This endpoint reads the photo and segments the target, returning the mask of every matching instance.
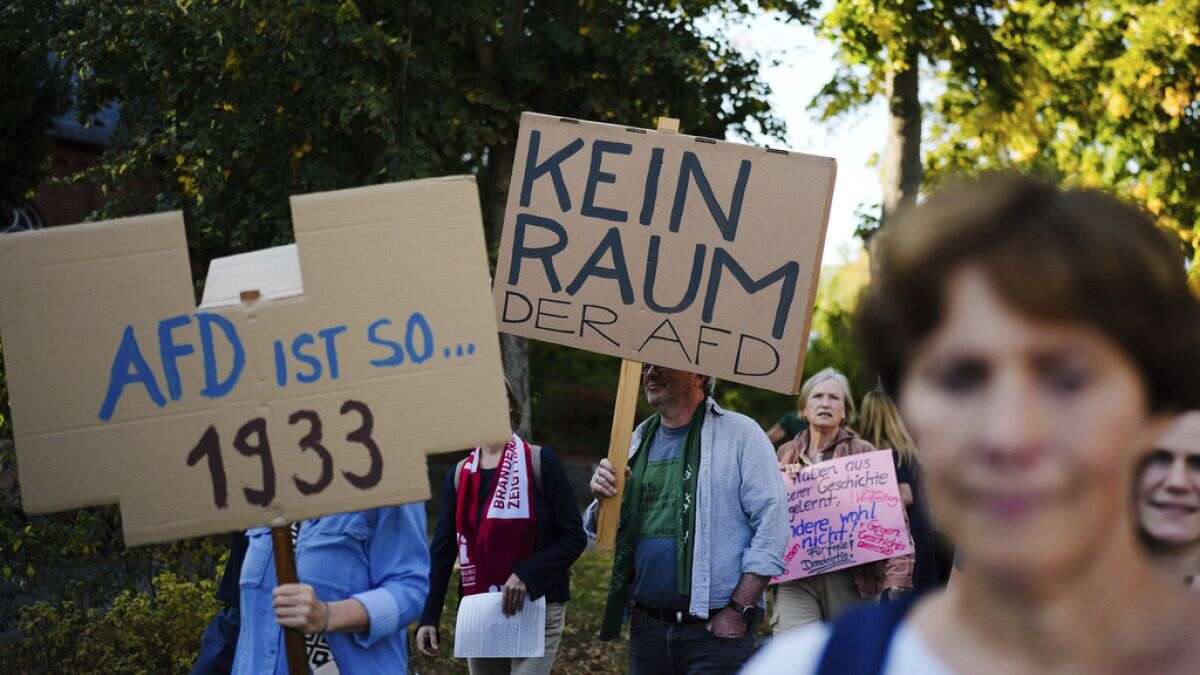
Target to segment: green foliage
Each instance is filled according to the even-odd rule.
[[[931,130],[933,146],[927,156],[931,180],[998,167],[1018,168],[1071,184],[1108,188],[1143,205],[1164,227],[1176,233],[1193,256],[1200,241],[1200,0],[1107,0],[1085,3],[1059,3],[1046,0],[1016,1],[997,35],[1010,49],[1028,55],[1014,75],[1021,95],[1012,105],[998,106],[968,88],[950,87],[937,103],[938,120]],[[1192,286],[1200,291],[1200,267],[1191,265]]]
[[[36,601],[71,601],[83,608],[102,606],[124,589],[148,587],[149,581],[159,574],[169,572],[187,579],[205,579],[214,577],[219,563],[226,550],[223,539],[211,537],[190,539],[169,544],[128,548],[124,546],[118,509],[114,506],[97,507],[41,516],[28,516],[22,512],[15,496],[4,495],[0,512],[0,631],[12,629],[18,608]],[[0,459],[5,466],[3,476],[7,479],[12,466],[11,446]]]
[[[110,199],[98,215],[111,216],[174,208],[185,209],[194,270],[201,278],[209,258],[290,241],[288,195],[432,175],[473,172],[480,177],[490,232],[497,230],[496,203],[502,205],[520,111],[527,110],[646,126],[658,115],[678,116],[691,134],[723,137],[729,128],[748,136],[752,125],[781,138],[784,125],[769,112],[757,62],[700,27],[707,18],[749,12],[749,7],[714,0],[631,4],[623,2],[479,2],[471,3],[295,0],[266,3],[176,2],[172,0],[140,0],[124,3],[65,3],[76,30],[60,33],[51,43],[78,70],[82,106],[88,111],[114,99],[122,102],[122,121],[115,146],[86,178],[98,181]],[[771,2],[800,16],[811,3]]]
[[[46,47],[48,39],[57,26],[57,11],[48,3],[20,1],[0,5],[0,64],[0,90],[5,93],[0,99],[0,204],[14,204],[30,196],[45,173],[47,166],[51,118],[66,111],[68,102],[66,70],[48,58]]]
[[[0,645],[0,658],[8,672],[137,673],[187,673],[194,661],[203,629],[220,608],[214,596],[215,584],[208,580],[186,582],[170,572],[156,576],[149,592],[122,591],[107,609],[86,608],[72,601],[57,603],[37,602],[21,609],[19,623],[24,639]]]
[[[994,33],[1011,3],[1004,0],[838,0],[820,22],[819,31],[837,47],[840,63],[837,71],[810,105],[826,120],[838,117],[884,94],[888,75],[919,66],[918,58],[923,57],[943,72],[949,86],[972,89],[980,97],[1002,106],[1016,96],[1018,84],[1010,75],[1010,70],[1020,61],[1022,52],[995,38]]]

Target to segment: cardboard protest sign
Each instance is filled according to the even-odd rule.
[[[291,198],[296,244],[213,261],[203,308],[196,309],[182,214],[175,212],[0,236],[0,334],[4,345],[24,508],[31,514],[120,501],[127,544],[147,543],[429,498],[424,454],[505,440],[509,426],[476,185],[470,177],[414,181]]]
[[[770,582],[777,583],[837,570],[914,552],[896,479],[895,469],[890,451],[876,451],[835,459],[801,468],[797,471],[781,470],[788,497],[790,539],[784,555],[787,571]]]
[[[501,331],[584,349],[718,377],[792,394],[798,389],[835,176],[833,159],[681,135],[524,113],[521,123],[494,286],[494,297]]]

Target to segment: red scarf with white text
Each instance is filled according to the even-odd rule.
[[[536,526],[532,489],[533,476],[530,445],[514,434],[505,446],[487,493],[488,499],[480,519],[479,501],[482,476],[479,468],[482,450],[477,447],[461,466],[456,497],[456,523],[458,550],[463,595],[500,590],[516,565],[531,555],[535,546]]]

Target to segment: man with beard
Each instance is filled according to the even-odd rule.
[[[1178,575],[1194,588],[1200,588],[1200,411],[1190,411],[1180,415],[1143,461],[1139,475],[1137,497],[1140,532],[1151,553],[1173,573]]]
[[[647,364],[641,374],[646,401],[658,411],[634,430],[615,550],[612,580],[600,636],[603,641],[617,638],[626,613],[630,616],[630,672],[634,675],[653,673],[736,673],[754,651],[753,629],[763,613],[763,592],[770,578],[786,571],[782,556],[788,539],[786,498],[771,442],[753,419],[718,407],[711,397],[713,378]],[[602,459],[589,484],[597,500],[612,498],[617,490],[611,463]],[[584,512],[585,529],[594,537],[598,500]]]

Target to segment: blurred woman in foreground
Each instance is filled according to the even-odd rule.
[[[892,450],[899,490],[904,503],[910,532],[914,546],[912,585],[918,591],[939,585],[935,546],[934,528],[930,517],[924,488],[923,469],[917,453],[917,448],[906,427],[894,402],[883,390],[877,388],[864,395],[859,424],[864,440],[881,450]]]
[[[1194,410],[1180,415],[1143,461],[1138,476],[1137,501],[1140,530],[1143,540],[1153,555],[1175,576],[1194,588],[1200,589],[1200,411]]]
[[[829,621],[864,599],[897,598],[912,588],[912,555],[906,555],[781,583],[775,586],[775,634],[779,635],[814,622]],[[812,376],[803,384],[800,394],[800,409],[809,426],[777,450],[778,460],[782,466],[796,468],[851,455],[875,451],[876,447],[860,438],[848,426],[854,415],[854,403],[847,378],[834,368],[827,368]]]
[[[1166,426],[1168,412],[1200,407],[1200,309],[1187,287],[1180,252],[1141,213],[1097,192],[1059,189],[1015,175],[994,175],[935,194],[894,225],[881,242],[880,270],[860,307],[859,326],[868,358],[879,369],[885,388],[899,392],[900,408],[922,450],[935,512],[971,568],[948,590],[849,613],[829,628],[817,627],[771,645],[745,672],[933,674],[1002,673],[1200,673],[1200,595],[1184,593],[1147,556],[1131,516],[1135,465]]]

